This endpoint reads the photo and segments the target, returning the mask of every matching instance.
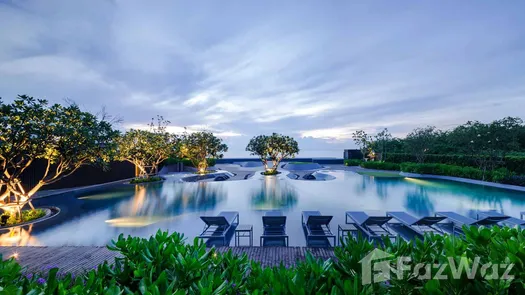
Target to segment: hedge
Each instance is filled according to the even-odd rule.
[[[401,171],[409,173],[428,174],[450,176],[480,180],[498,182],[502,182],[507,177],[511,175],[507,169],[503,168],[496,169],[492,171],[485,171],[484,174],[482,170],[472,167],[464,167],[452,165],[433,163],[422,164],[414,163],[401,163]]]
[[[345,159],[344,161],[344,165],[347,166],[359,166],[363,161],[364,160],[356,159]]]
[[[446,154],[428,154],[425,158],[425,163],[436,163],[453,165],[464,166],[477,167],[475,157],[466,155]],[[512,172],[519,174],[525,174],[525,156],[518,156],[510,155],[503,158],[503,162],[500,164],[500,168],[505,168]],[[410,154],[394,153],[388,153],[383,160],[387,162],[398,163],[413,162],[417,162],[416,157]]]
[[[475,227],[464,227],[465,239],[444,235],[427,234],[423,240],[393,242],[387,239],[375,244],[363,238],[347,238],[341,247],[334,247],[335,259],[321,260],[307,254],[304,260],[289,268],[283,267],[263,268],[259,262],[249,260],[246,255],[236,256],[230,251],[223,253],[207,248],[202,241],[196,239],[188,245],[181,234],[160,232],[148,239],[121,235],[107,248],[120,253],[114,263],[105,262],[96,268],[76,276],[61,271],[57,267],[45,272],[30,273],[20,267],[14,258],[3,260],[0,255],[0,294],[150,294],[154,295],[169,294],[306,294],[521,294],[525,292],[522,276],[525,272],[525,232],[518,228],[498,227],[480,228]],[[400,260],[407,269],[401,275],[392,273],[387,281],[364,284],[364,279],[374,278],[379,269],[373,266],[371,276],[361,264],[376,247],[390,254],[391,266],[397,269]],[[463,265],[470,269],[476,268],[471,279],[465,269],[454,276],[451,269]],[[512,281],[502,278],[508,267],[500,268],[502,264],[513,264],[507,275],[516,277]],[[429,273],[424,269],[416,274],[417,264],[430,265]],[[492,267],[485,272],[481,268],[489,264],[498,266],[495,273]],[[445,278],[434,279],[437,274]],[[487,278],[492,274],[495,279]]]
[[[390,170],[399,171],[411,173],[450,176],[457,177],[501,183],[521,186],[525,186],[525,175],[517,175],[504,168],[499,168],[492,171],[483,171],[474,167],[451,165],[435,163],[422,163],[424,164],[406,162],[402,164],[376,161],[369,162],[362,162],[360,166],[367,169]]]
[[[383,162],[379,161],[368,161],[366,162],[362,162],[360,165],[361,167],[369,169],[388,170],[400,171],[400,165],[396,163]]]

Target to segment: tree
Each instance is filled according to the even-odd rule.
[[[433,143],[434,143],[438,133],[434,126],[429,126],[422,128],[417,128],[407,135],[405,139],[405,144],[408,151],[414,155],[419,163],[423,163],[425,159],[426,154],[432,147]]]
[[[365,131],[361,130],[358,130],[353,133],[352,137],[354,141],[354,142],[359,148],[363,156],[364,160],[371,151],[373,147],[373,144],[372,137],[368,135]]]
[[[450,134],[451,141],[460,151],[473,157],[479,169],[483,170],[483,180],[486,172],[494,169],[502,162],[506,153],[513,151],[518,151],[520,147],[519,139],[520,133],[523,127],[523,121],[519,118],[507,117],[487,124],[476,121],[469,121],[465,124],[456,127]]]
[[[392,140],[392,136],[389,132],[387,128],[384,128],[382,131],[375,135],[375,146],[381,154],[382,159],[386,159],[387,152],[389,143]]]
[[[92,164],[99,164],[103,165],[109,162],[114,155],[116,145],[115,140],[119,132],[112,129],[112,124],[104,118],[98,119],[95,115],[81,111],[77,105],[73,104],[66,106],[56,104],[49,106],[47,101],[23,95],[17,97],[12,104],[7,104],[0,101],[0,163],[2,170],[0,180],[0,208],[12,212],[19,213],[28,202],[32,209],[31,198],[42,186],[50,184],[70,175],[82,166]],[[47,167],[33,186],[24,185],[20,180],[21,175],[37,161],[45,161]]]
[[[300,152],[297,141],[291,137],[275,133],[274,132],[271,136],[263,135],[256,136],[251,139],[246,148],[246,151],[250,151],[250,155],[258,155],[268,173],[269,174],[275,174],[282,159],[296,157],[294,156]],[[268,160],[272,160],[272,169],[268,168]]]
[[[208,158],[223,158],[223,153],[228,151],[228,146],[221,141],[223,140],[215,136],[211,132],[201,131],[202,132],[186,133],[182,136],[181,153],[182,155],[190,160],[195,167],[197,167],[199,173],[205,173],[208,166]]]
[[[120,160],[127,161],[135,165],[138,169],[139,173],[139,177],[146,177],[150,175],[158,173],[158,167],[162,162],[172,156],[176,157],[179,155],[180,141],[179,137],[166,131],[166,127],[170,122],[166,120],[162,116],[158,116],[156,126],[153,118],[148,130],[131,129],[118,138],[118,156]]]

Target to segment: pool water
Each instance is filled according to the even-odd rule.
[[[471,217],[477,209],[493,209],[518,218],[520,211],[525,211],[525,193],[476,185],[446,181],[367,176],[348,171],[329,170],[322,172],[334,176],[335,180],[321,181],[292,180],[283,174],[266,178],[258,173],[250,179],[237,181],[190,183],[179,182],[181,174],[168,176],[166,182],[143,185],[120,184],[80,193],[69,193],[38,199],[33,202],[36,206],[57,206],[62,210],[58,216],[33,225],[0,231],[0,245],[43,245],[48,246],[71,245],[105,245],[120,234],[147,237],[159,230],[178,231],[191,240],[199,234],[205,224],[198,217],[204,215],[215,215],[221,211],[239,211],[241,224],[253,224],[255,246],[259,244],[259,237],[262,233],[262,217],[267,210],[281,209],[287,217],[287,228],[290,246],[305,246],[305,240],[301,225],[301,210],[318,210],[325,215],[334,215],[331,225],[333,232],[337,233],[337,224],[345,223],[345,211],[356,210],[384,212],[398,210],[406,211],[417,216],[431,215],[436,211],[454,211]]]

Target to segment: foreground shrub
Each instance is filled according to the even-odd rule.
[[[263,268],[258,262],[250,261],[246,255],[235,256],[230,252],[220,253],[213,249],[207,249],[202,241],[195,239],[192,244],[185,244],[183,235],[176,233],[159,232],[148,239],[120,236],[108,248],[121,254],[112,265],[105,263],[97,268],[77,277],[61,273],[56,267],[45,274],[26,274],[13,258],[0,262],[0,294],[211,294],[454,294],[523,294],[524,290],[522,279],[525,274],[525,232],[517,228],[464,228],[465,238],[434,235],[426,235],[425,239],[412,242],[384,240],[378,248],[387,253],[386,263],[394,270],[399,270],[399,257],[404,257],[404,265],[409,266],[405,271],[392,273],[386,282],[361,283],[369,274],[363,272],[362,262],[377,245],[360,237],[344,241],[343,246],[335,248],[335,259],[323,261],[308,255],[294,267],[281,267]],[[493,267],[484,272],[481,267],[489,265],[514,264],[508,275],[515,276],[513,280],[501,279],[487,276],[495,273]],[[429,266],[430,273],[415,273],[414,268],[419,262]],[[457,275],[453,272],[460,264],[464,270]],[[501,277],[507,269],[500,268],[496,271]],[[445,277],[439,280],[435,279],[438,271]],[[465,268],[472,270],[470,279]]]
[[[369,169],[388,170],[399,171],[400,169],[400,165],[396,163],[383,162],[377,161],[369,161],[365,162],[362,162],[360,165],[361,167]]]

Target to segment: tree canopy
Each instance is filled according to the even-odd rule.
[[[65,106],[59,104],[49,105],[46,100],[38,99],[24,95],[20,95],[11,103],[0,102],[0,164],[2,169],[0,186],[1,190],[0,201],[4,207],[15,204],[22,206],[43,186],[57,181],[72,174],[81,166],[91,164],[104,164],[111,160],[114,155],[116,144],[115,140],[119,132],[113,129],[110,121],[81,110],[75,103]],[[20,180],[22,173],[28,169],[36,160],[42,160],[46,162],[46,170],[33,187],[26,187]]]
[[[427,153],[434,143],[437,136],[438,136],[438,132],[434,126],[428,126],[423,128],[417,128],[407,135],[404,141],[407,149],[413,154],[415,155],[419,163],[423,163],[425,158],[426,153]]]
[[[207,158],[223,158],[223,153],[228,151],[228,146],[224,144],[221,138],[216,137],[213,133],[206,131],[199,131],[201,132],[186,133],[182,136],[181,147],[181,155],[186,158],[188,158],[200,173],[204,173],[208,166]]]
[[[254,136],[247,145],[246,150],[250,152],[250,155],[257,155],[260,159],[265,167],[265,169],[271,173],[275,173],[277,170],[281,160],[287,158],[294,158],[300,151],[296,140],[289,136],[274,133],[270,136],[264,135]],[[270,170],[268,166],[268,160],[272,161],[273,166]]]
[[[367,157],[368,154],[372,151],[374,144],[372,137],[362,130],[356,130],[352,135],[354,142],[359,148],[363,156],[363,159]]]
[[[134,164],[138,168],[139,176],[144,177],[149,175],[158,173],[158,168],[161,163],[170,157],[179,157],[180,153],[180,148],[181,138],[166,131],[166,127],[170,122],[163,119],[163,116],[158,116],[156,125],[153,118],[148,130],[134,129],[129,130],[118,139],[118,157],[120,160],[127,161]]]

